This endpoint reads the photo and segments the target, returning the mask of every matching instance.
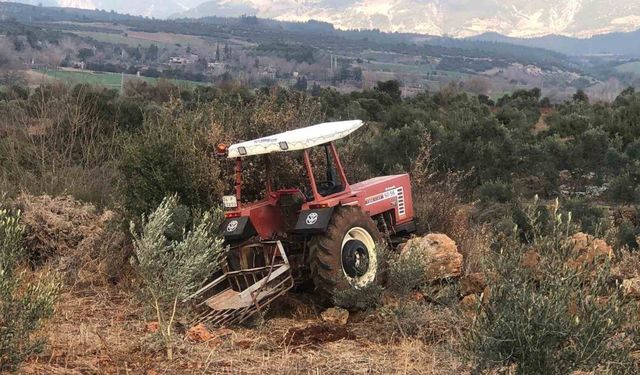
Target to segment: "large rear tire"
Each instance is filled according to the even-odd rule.
[[[380,281],[379,266],[382,261],[377,251],[377,247],[382,238],[374,221],[358,207],[339,207],[335,211],[326,232],[312,237],[309,243],[309,259],[311,274],[315,287],[322,297],[330,299],[338,292],[350,289],[359,289],[364,288]]]

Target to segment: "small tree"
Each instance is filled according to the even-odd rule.
[[[7,371],[13,371],[25,358],[42,350],[44,343],[43,339],[34,334],[40,329],[44,321],[53,314],[55,302],[59,292],[60,284],[53,278],[46,275],[32,282],[33,277],[28,277],[27,271],[23,270],[26,259],[26,252],[21,244],[25,228],[20,223],[20,214],[11,212],[2,208],[0,195],[0,373]]]
[[[214,214],[206,213],[195,217],[192,231],[187,231],[185,227],[177,228],[173,217],[178,207],[176,195],[164,199],[158,208],[146,219],[143,215],[141,231],[137,233],[134,222],[130,223],[137,260],[134,265],[144,282],[144,289],[149,305],[154,311],[158,320],[159,330],[166,348],[168,358],[173,359],[173,328],[178,312],[178,303],[198,289],[206,279],[216,271],[223,251],[222,239],[211,234],[222,216],[218,210]],[[169,240],[167,235],[168,231],[175,233],[178,228],[183,235],[179,239]]]

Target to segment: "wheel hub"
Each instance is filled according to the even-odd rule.
[[[361,240],[349,240],[344,245],[342,253],[342,263],[344,271],[349,277],[356,278],[361,277],[366,274],[369,268],[369,254],[366,246]]]

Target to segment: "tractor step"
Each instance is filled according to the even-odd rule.
[[[283,247],[279,240],[259,243],[265,248],[264,262],[267,266],[231,271],[228,266],[222,268],[225,273],[189,297],[185,301],[196,301],[196,309],[202,312],[195,318],[195,323],[207,322],[216,326],[222,326],[242,323],[249,318],[263,309],[274,300],[288,291],[295,285],[291,272],[291,267]],[[215,291],[214,295],[210,296],[211,291]],[[202,301],[202,296],[208,296]]]

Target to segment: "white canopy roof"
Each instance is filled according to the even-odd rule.
[[[343,138],[360,128],[364,123],[360,120],[354,120],[350,121],[345,121],[324,123],[304,128],[297,129],[279,134],[237,144],[235,144],[229,147],[228,157],[233,158],[278,152],[282,152],[302,150]]]

